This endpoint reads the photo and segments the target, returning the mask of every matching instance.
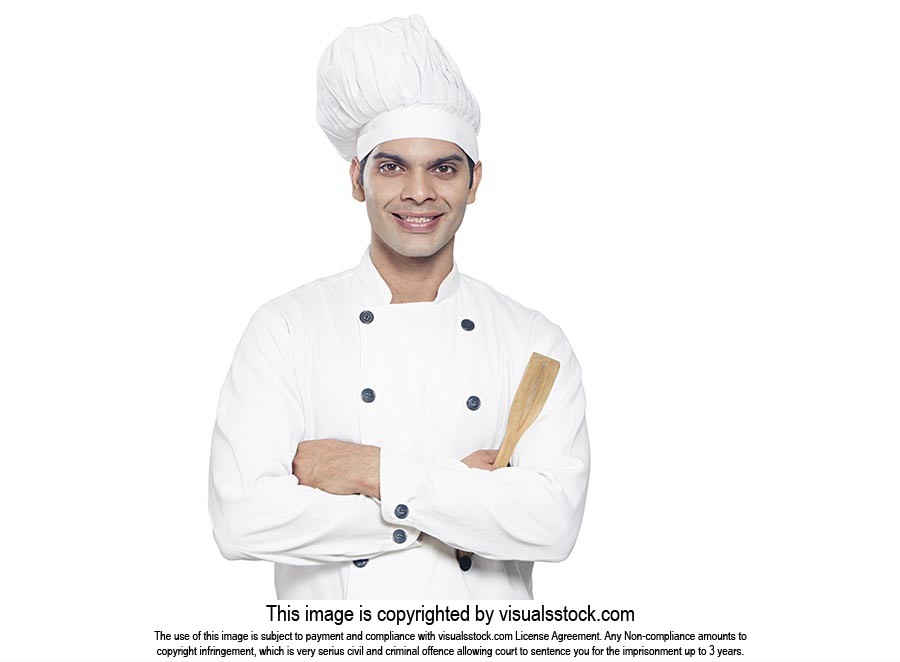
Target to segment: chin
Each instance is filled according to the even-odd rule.
[[[392,250],[398,254],[408,258],[426,258],[431,257],[440,251],[440,247],[400,247],[398,251],[397,247]]]
[[[382,241],[387,248],[398,255],[409,258],[426,258],[431,257],[437,253],[446,246],[449,240],[438,239],[432,236],[422,235],[417,238],[407,237],[403,237],[396,241],[388,242]]]

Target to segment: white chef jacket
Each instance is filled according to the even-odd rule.
[[[238,346],[220,398],[211,451],[209,503],[215,541],[228,559],[260,559],[274,562],[278,599],[531,599],[533,561],[562,561],[573,547],[583,516],[589,468],[589,447],[580,367],[562,331],[542,316],[453,269],[440,286],[435,302],[391,304],[391,291],[374,266],[367,250],[358,268],[308,284],[265,304],[254,314]],[[322,437],[380,446],[381,501],[362,495],[333,495],[298,483],[291,469],[298,442]],[[532,351],[560,360],[560,372],[540,416],[520,440],[508,467],[491,472],[469,468],[459,460],[477,449],[500,447],[514,395]],[[454,549],[474,551],[470,570],[462,572],[455,556]]]

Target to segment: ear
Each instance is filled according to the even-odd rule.
[[[467,199],[467,204],[475,202],[477,190],[481,180],[482,172],[482,163],[478,160],[473,169],[472,186],[470,187]]]
[[[350,174],[352,189],[352,197],[358,201],[365,201],[365,196],[363,188],[360,185],[360,164],[358,159],[355,157],[351,160],[350,167]]]

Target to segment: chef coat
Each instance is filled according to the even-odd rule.
[[[215,541],[228,559],[260,559],[274,562],[278,599],[531,599],[533,561],[562,561],[572,549],[581,523],[588,480],[589,448],[580,366],[559,326],[452,267],[433,302],[391,304],[391,291],[373,265],[368,249],[356,268],[293,290],[257,309],[241,339],[221,393],[212,442],[209,501]],[[298,441],[327,438],[380,446],[380,501],[363,495],[333,495],[298,483],[291,469]],[[553,357],[562,365],[543,410],[519,442],[507,468],[490,471],[469,468],[459,460],[476,450],[500,448],[510,406],[532,351]],[[454,549],[474,551],[470,570],[461,571]]]

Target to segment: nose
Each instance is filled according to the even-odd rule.
[[[418,168],[414,168],[409,171],[405,180],[401,195],[402,199],[413,201],[420,204],[436,198],[436,194],[434,189],[428,172]]]

